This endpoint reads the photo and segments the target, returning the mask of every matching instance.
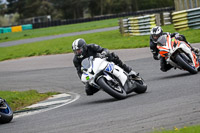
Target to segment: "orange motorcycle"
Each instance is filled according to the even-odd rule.
[[[192,51],[190,45],[189,45],[185,42],[184,41],[180,41],[174,38],[175,37],[171,38],[170,35],[161,35],[163,36],[159,37],[158,42],[157,49],[158,47],[160,56],[165,58],[166,62],[175,68],[178,68],[182,70],[185,70],[191,73],[192,74],[196,74],[200,68],[200,62],[199,55]]]

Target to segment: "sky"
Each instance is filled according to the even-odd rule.
[[[7,0],[2,0],[3,3],[7,2],[5,1]]]

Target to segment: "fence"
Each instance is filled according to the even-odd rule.
[[[154,15],[148,15],[137,17],[132,17],[125,19],[121,19],[119,20],[120,30],[121,34],[126,35],[149,35],[152,28],[156,26],[156,25],[160,25],[160,19],[158,13],[157,15],[153,14]]]
[[[33,27],[33,29],[39,28],[43,28],[47,27],[63,25],[79,23],[95,21],[108,19],[124,17],[129,16],[141,16],[147,14],[152,14],[164,12],[169,12],[174,11],[174,8],[172,7],[165,7],[167,8],[162,8],[146,10],[134,12],[123,13],[117,14],[106,15],[93,17],[94,18],[82,18],[76,19],[60,20],[50,21],[46,22],[36,23],[32,23]]]
[[[187,10],[180,11],[172,13],[172,16],[174,17],[172,17],[174,25],[174,28],[177,30],[185,30],[190,28],[195,29],[200,29],[200,6],[199,8],[195,8]]]
[[[45,22],[37,23],[33,23],[31,24],[31,28],[29,29],[43,28],[47,27],[63,25],[79,23],[94,21],[109,19],[116,18],[124,17],[129,16],[139,16],[147,14],[151,14],[165,12],[169,12],[174,11],[174,8],[172,7],[167,7],[165,8],[161,8],[155,9],[145,10],[134,12],[123,13],[117,14],[107,15],[101,16],[90,18],[84,18],[74,19],[62,20],[58,20]],[[1,27],[0,28],[0,33],[3,33],[12,32],[12,28],[11,27],[5,27],[7,28]],[[24,23],[20,25],[22,25],[22,30],[26,30],[28,29],[23,29],[23,25],[27,25],[28,24]],[[11,30],[9,29],[11,28]],[[2,28],[4,29],[1,29]]]

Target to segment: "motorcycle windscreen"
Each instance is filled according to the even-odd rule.
[[[91,63],[91,58],[86,58],[81,62],[81,66],[84,67],[82,68],[88,70],[86,69],[90,68],[91,64],[90,61]]]
[[[159,37],[157,41],[158,45],[162,46],[166,46],[167,38],[167,36],[165,35],[163,35]]]

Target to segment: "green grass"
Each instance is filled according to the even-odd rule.
[[[20,32],[15,32],[0,34],[0,43],[3,42],[11,41],[16,40],[31,38],[38,37],[53,35],[55,35],[67,33],[83,31],[91,30],[96,29],[110,27],[118,26],[118,19],[107,19],[109,20],[96,21],[83,23],[75,24],[66,25],[62,26],[58,26],[46,28],[35,29],[31,30],[27,30]]]
[[[83,38],[85,39],[87,43],[95,43],[109,49],[126,49],[131,48],[148,47],[149,45],[149,35],[147,36],[122,36],[117,29],[112,31],[103,32],[87,34],[75,36],[59,38],[55,39],[37,42],[33,43],[14,46],[8,47],[1,47],[0,50],[0,61],[6,60],[9,59],[14,59],[24,57],[36,56],[54,54],[68,53],[72,52],[71,47],[72,42],[76,39],[79,38]],[[200,30],[195,30],[191,29],[186,31],[181,31],[180,34],[184,34],[189,42],[192,43],[196,43],[200,42],[200,39],[198,35],[200,34]],[[163,30],[166,31],[171,32],[175,32],[175,31],[172,25],[167,25],[169,26],[163,26]]]
[[[27,91],[0,91],[0,94],[1,98],[6,99],[6,100],[11,107],[13,111],[19,110],[25,107],[38,102],[42,100],[44,100],[53,95],[57,94],[59,93],[51,92],[43,93],[39,93],[35,90],[31,90]]]
[[[199,133],[200,131],[200,125],[196,125],[194,126],[185,127],[180,129],[179,129],[176,127],[174,127],[174,130],[167,130],[163,129],[161,130],[157,130],[151,133]]]
[[[8,47],[4,47],[0,48],[0,58],[1,62],[3,60],[16,58],[34,56],[42,55],[55,54],[67,53],[72,52],[71,47],[72,42],[76,39],[79,38],[83,38],[85,39],[87,43],[95,43],[107,48],[112,49],[130,48],[139,47],[143,47],[148,46],[148,36],[140,37],[142,36],[136,37],[125,37],[121,36],[118,30],[113,30],[115,31],[112,31],[96,33],[81,35],[69,37],[65,37],[56,39],[38,42],[33,43],[29,44],[25,44],[16,46]]]

